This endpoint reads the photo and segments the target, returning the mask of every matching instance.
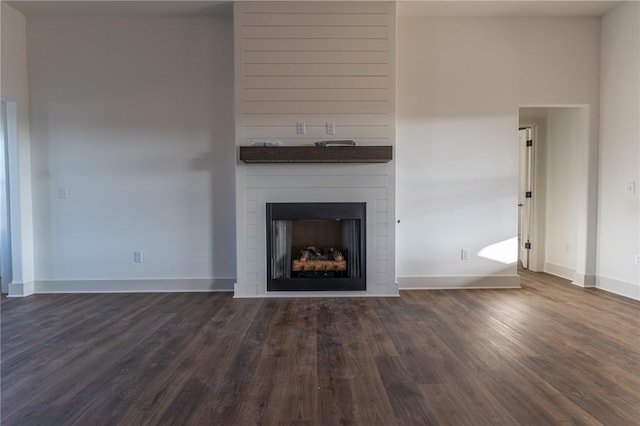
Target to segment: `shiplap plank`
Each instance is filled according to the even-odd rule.
[[[388,75],[388,64],[244,64],[244,76],[384,76]]]
[[[329,27],[325,26],[245,26],[243,29],[243,38],[247,39],[256,38],[267,38],[286,39],[309,38],[332,39],[340,38],[347,39],[379,39],[388,37],[388,27],[384,26],[333,26]]]
[[[244,64],[284,64],[288,63],[307,64],[330,63],[356,64],[360,63],[375,64],[387,64],[389,59],[387,52],[344,52],[324,51],[318,52],[296,51],[250,51],[244,53]]]
[[[246,51],[388,51],[388,39],[322,39],[302,38],[300,39],[244,39],[242,43]]]
[[[379,114],[344,114],[340,115],[326,114],[308,114],[304,116],[304,120],[307,126],[319,126],[324,127],[325,122],[335,122],[337,127],[344,126],[389,126],[391,122],[391,115],[384,113]],[[254,127],[285,127],[296,123],[301,118],[299,114],[275,114],[263,115],[254,114],[245,116],[244,124],[247,128]]]
[[[246,13],[242,15],[243,22],[243,26],[263,26],[267,25],[278,26],[297,26],[301,25],[310,26],[388,26],[389,22],[389,16],[385,13],[309,13],[296,13]]]
[[[335,135],[327,135],[325,125],[314,125],[306,124],[306,133],[303,135],[296,134],[296,130],[295,121],[292,121],[290,125],[274,127],[275,126],[245,127],[245,138],[252,139],[258,139],[265,138],[269,139],[288,138],[299,138],[301,137],[312,138],[316,140],[345,139],[372,138],[377,139],[381,138],[388,139],[389,126],[336,126]]]
[[[240,7],[237,10],[244,15],[261,14],[280,14],[284,15],[293,14],[353,14],[357,15],[378,14],[388,14],[394,11],[395,5],[393,2],[369,2],[365,3],[357,2],[341,2],[337,1],[327,2],[285,2],[253,2],[246,4],[239,3]]]
[[[313,176],[317,177],[327,175],[352,176],[363,176],[363,164],[343,163],[305,164],[293,163],[286,166],[288,167],[275,167],[271,164],[257,164],[250,165],[252,166],[246,170],[246,176],[279,176],[294,177],[300,175]],[[369,176],[379,175],[382,176],[387,176],[389,171],[386,163],[372,163],[366,165],[366,172],[364,175]],[[386,191],[379,192],[379,198],[385,197]],[[345,180],[345,187],[348,186],[349,180]]]
[[[277,89],[247,89],[245,92],[245,100],[250,101],[295,101],[316,100],[329,101],[327,100],[344,101],[363,101],[367,100],[382,101],[389,99],[389,94],[387,89],[293,89],[289,90]]]
[[[390,84],[389,78],[385,76],[380,77],[376,76],[313,76],[295,77],[291,76],[287,77],[273,76],[245,76],[243,79],[244,89],[293,89],[297,88],[318,89],[364,88],[375,89],[389,88]]]
[[[277,175],[273,176],[266,175],[258,176],[247,176],[246,188],[271,188],[275,187],[286,188],[315,188],[319,187],[330,188],[343,188],[345,185],[345,176],[339,175],[326,175],[319,181],[316,176],[309,176],[304,174],[292,179],[286,180]],[[349,176],[348,187],[382,188],[386,187],[388,180],[387,176],[383,175],[362,175],[358,176]],[[386,227],[382,226],[377,226],[384,229],[382,232],[387,232]]]
[[[316,101],[294,102],[266,102],[244,101],[244,110],[247,114],[304,113],[322,113],[326,114],[337,113],[386,113],[389,109],[389,102],[374,102],[370,101],[356,102],[320,102]]]

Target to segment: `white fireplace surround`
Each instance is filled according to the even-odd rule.
[[[394,166],[387,164],[330,165],[249,165],[237,164],[237,253],[238,277],[234,287],[234,297],[319,297],[372,296],[399,296],[398,287],[395,281],[395,230],[393,192],[389,171]],[[332,291],[268,292],[266,288],[266,203],[298,202],[366,202],[366,233],[367,279],[365,291]]]
[[[236,148],[250,145],[254,139],[274,139],[286,146],[310,146],[317,141],[331,139],[354,139],[359,146],[386,145],[395,148],[396,38],[395,4],[390,2],[255,2],[234,2],[235,102],[235,132]],[[336,164],[254,164],[236,163],[236,208],[237,282],[234,289],[236,297],[399,296],[398,287],[395,281],[395,160],[388,163]],[[267,202],[366,202],[366,291],[266,292],[266,206]]]

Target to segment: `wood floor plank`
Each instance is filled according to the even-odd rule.
[[[79,401],[77,396],[73,397],[77,403],[82,401],[82,410],[78,410],[75,421],[79,424],[92,424],[107,419],[111,422],[117,422],[125,415],[132,401],[137,401],[144,388],[157,377],[166,374],[166,369],[171,368],[179,357],[184,348],[189,345],[191,340],[198,339],[198,330],[207,325],[202,320],[211,309],[216,309],[219,303],[209,303],[209,298],[197,297],[190,294],[182,300],[189,306],[189,316],[171,312],[171,318],[160,328],[133,347],[117,362],[95,379],[95,383],[99,384],[106,383],[108,392],[117,396],[106,402],[97,400]],[[121,371],[135,371],[136,375],[117,375]]]
[[[395,415],[397,424],[402,425],[431,425],[438,424],[436,420],[426,407],[418,385],[411,379],[411,374],[402,363],[401,357],[392,357],[386,356],[377,358],[377,367],[379,371]]]
[[[178,398],[190,379],[194,377],[208,389],[214,392],[225,386],[222,382],[225,378],[224,374],[228,365],[233,361],[233,353],[240,340],[253,320],[256,312],[260,305],[260,301],[245,301],[236,305],[228,295],[215,295],[222,303],[221,307],[211,306],[208,323],[198,332],[189,337],[190,341],[175,360],[166,366],[164,374],[156,376],[140,394],[137,401],[121,419],[122,424],[157,424],[160,418],[173,401]],[[211,408],[210,402],[198,408],[203,411]]]
[[[280,323],[275,324],[273,328],[274,332],[270,337],[270,343],[275,343],[276,355],[274,366],[257,370],[266,372],[273,383],[273,387],[264,387],[263,391],[271,393],[271,397],[266,407],[264,415],[264,424],[273,424],[285,422],[312,422],[317,411],[317,383],[316,376],[308,373],[317,370],[315,353],[317,341],[315,331],[317,326],[315,300],[303,299],[301,300],[289,300],[283,306],[283,315]],[[262,381],[255,377],[257,384]]]
[[[60,406],[54,402],[70,393],[70,390],[82,388],[82,384],[92,380],[95,375],[110,367],[124,354],[123,350],[162,327],[173,316],[160,311],[150,316],[149,307],[125,315],[123,320],[87,322],[86,330],[74,337],[68,336],[52,344],[48,341],[44,343],[44,350],[37,353],[24,355],[26,359],[21,367],[12,366],[20,371],[24,370],[22,380],[12,382],[11,370],[6,370],[3,362],[3,420],[10,421],[17,401],[30,403],[36,401],[40,393],[40,404],[52,407],[46,414],[49,419],[55,416]],[[156,308],[162,305],[162,296],[150,298],[156,301]],[[38,393],[33,392],[34,383],[38,384]],[[74,403],[81,391],[72,398]],[[78,325],[73,323],[70,328],[75,329]],[[61,416],[66,416],[66,412],[61,412]]]
[[[466,397],[465,390],[459,386],[451,384],[428,384],[419,386],[422,393],[428,410],[433,416],[436,424],[443,425],[459,425],[478,426],[489,424],[490,420],[483,415],[485,414],[477,410],[475,402]]]
[[[518,422],[504,406],[498,402],[488,387],[480,380],[471,375],[466,375],[464,379],[453,384],[435,384],[419,385],[427,407],[440,424],[467,424],[476,423],[481,425],[508,426],[518,425]],[[456,415],[452,416],[448,414],[452,406],[451,401],[456,401]],[[451,393],[451,397],[443,399],[443,395]],[[445,386],[445,392],[441,392],[441,386]]]
[[[158,424],[217,425],[432,425],[640,425],[640,302],[597,290],[577,287],[557,277],[522,271],[522,289],[500,290],[402,291],[399,298],[234,299],[228,294],[101,294],[37,295],[22,299],[1,299],[0,422],[4,425],[154,425]]]
[[[106,326],[106,322],[118,320],[118,314],[116,306],[120,306],[121,301],[136,305],[139,310],[148,305],[148,299],[131,297],[127,298],[126,295],[91,295],[76,301],[68,295],[46,295],[42,297],[50,303],[43,304],[37,303],[41,310],[35,311],[38,315],[32,315],[30,310],[5,312],[3,307],[2,325],[3,329],[3,348],[18,348],[9,352],[3,358],[8,371],[15,372],[17,367],[10,365],[12,359],[32,350],[33,346],[41,346],[44,340],[46,345],[61,347],[65,336],[75,336],[76,330],[87,331],[88,326],[87,321],[96,323],[100,326]],[[74,326],[62,329],[56,326],[63,316],[65,322]],[[21,357],[24,361],[27,357]]]
[[[203,419],[214,419],[222,424],[232,424],[226,416],[230,417],[235,414],[234,407],[241,402],[241,393],[250,373],[247,364],[254,361],[252,356],[260,347],[258,340],[270,322],[259,323],[269,317],[275,307],[273,303],[267,304],[268,309],[262,310],[266,305],[260,301],[242,301],[241,309],[232,310],[232,318],[227,318],[222,328],[220,342],[211,342],[198,356],[193,365],[187,365],[182,377],[187,378],[174,388],[173,399],[167,398],[161,405],[155,400],[150,411],[151,415],[144,423],[151,425],[171,421],[183,416],[185,408],[189,408],[189,417],[192,423],[197,424]],[[192,387],[201,385],[204,404],[197,404],[191,401],[181,405],[180,400]],[[190,380],[195,377],[196,382]]]
[[[545,359],[536,357],[523,360],[530,369],[539,372],[540,377],[564,395],[578,407],[587,412],[594,418],[605,424],[630,424],[640,421],[640,407],[635,396],[615,386],[611,380],[606,377],[599,377],[595,380],[590,369],[577,364],[570,365],[562,364],[551,359]]]
[[[362,313],[367,311],[365,305],[369,304],[362,300],[352,300],[335,310],[336,320],[335,318],[336,329],[346,353],[346,363],[354,376],[350,379],[351,395],[353,400],[354,424],[383,425],[395,424],[393,408],[385,390],[384,384],[376,365],[376,356],[383,347],[390,342],[388,335],[380,333],[371,333],[367,324],[360,320]],[[386,342],[381,347],[380,342]]]
[[[320,424],[355,424],[355,414],[351,383],[355,375],[353,364],[349,358],[341,335],[338,330],[339,325],[336,318],[336,311],[343,308],[349,302],[342,299],[318,302],[317,309],[317,367],[316,371],[318,383],[318,389],[317,396],[320,415],[318,420]]]

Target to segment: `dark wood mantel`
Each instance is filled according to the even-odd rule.
[[[239,159],[246,163],[385,163],[392,160],[392,146],[334,146],[330,147],[302,146],[261,147],[245,146],[241,146],[239,152]]]

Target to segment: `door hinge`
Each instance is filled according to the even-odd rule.
[[[533,140],[527,140],[526,142],[526,146],[528,147],[532,147],[533,145]]]
[[[524,242],[524,248],[527,249],[531,249],[531,244],[530,242],[526,242],[525,244]]]
[[[532,198],[532,193],[531,191],[527,191],[525,194],[525,198]]]

